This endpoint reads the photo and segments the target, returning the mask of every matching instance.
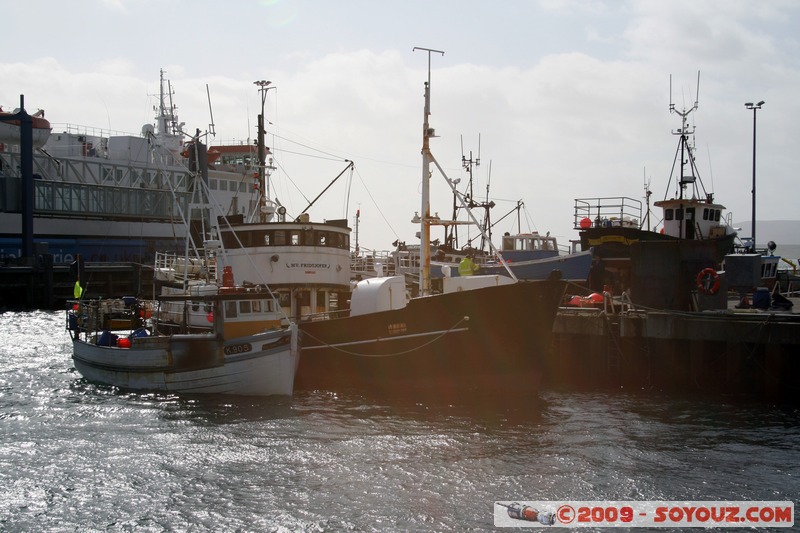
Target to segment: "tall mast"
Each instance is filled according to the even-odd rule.
[[[429,139],[435,136],[435,130],[429,126],[430,104],[431,60],[431,52],[443,55],[444,51],[418,47],[414,47],[413,51],[420,50],[428,52],[428,77],[425,87],[424,97],[425,101],[424,107],[423,130],[422,161],[421,212],[422,216],[420,222],[420,247],[421,257],[419,290],[421,295],[429,295],[431,291],[430,268],[431,257],[430,250],[430,181],[431,175],[430,166],[432,159],[429,143]]]
[[[698,192],[696,182],[698,178],[694,157],[693,148],[689,142],[689,136],[695,134],[695,128],[689,125],[688,118],[690,114],[698,109],[699,105],[699,78],[700,74],[698,70],[697,93],[696,98],[693,106],[679,111],[672,102],[672,79],[670,75],[670,112],[676,114],[681,117],[681,128],[673,132],[673,134],[679,136],[679,142],[675,157],[680,157],[680,162],[678,168],[679,175],[676,180],[676,184],[678,187],[678,199],[684,199],[684,191],[688,185],[692,187],[693,198]],[[688,164],[688,172],[686,168]]]
[[[164,76],[164,70],[160,69],[159,103],[156,118],[157,132],[163,137],[177,133],[178,126],[177,121],[177,117],[174,112],[174,104],[172,99],[173,91],[169,82]]]
[[[182,129],[185,123],[179,123],[176,113],[176,107],[173,102],[173,96],[174,92],[169,81],[165,77],[165,71],[161,69],[158,101],[158,105],[153,107],[156,113],[156,130],[153,135],[152,128],[147,124],[143,129],[143,133],[150,137],[156,147],[165,148],[170,154],[169,164],[173,164],[179,159],[179,155],[183,149],[183,134]],[[166,154],[161,153],[160,157],[166,157]]]
[[[261,193],[259,203],[259,211],[260,223],[268,222],[272,214],[268,214],[267,203],[270,200],[268,167],[265,160],[266,155],[270,151],[266,148],[264,139],[265,133],[265,122],[264,109],[267,92],[271,89],[275,89],[275,86],[270,86],[272,82],[265,80],[259,80],[252,82],[257,86],[261,99],[261,112],[258,116],[257,126],[258,130],[257,135],[258,181],[261,188]]]

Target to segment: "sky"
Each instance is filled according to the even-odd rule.
[[[423,99],[429,56],[415,47],[444,51],[430,56],[432,153],[450,179],[470,180],[461,158],[481,161],[472,167],[473,197],[495,201],[493,232],[551,232],[563,246],[575,238],[574,199],[624,196],[644,202],[646,184],[655,200],[676,196],[673,168],[681,122],[669,105],[681,110],[700,104],[690,116],[700,180],[749,237],[752,204],[754,112],[745,108],[745,102],[766,102],[756,114],[756,220],[799,220],[800,126],[800,37],[800,2],[793,0],[748,1],[740,0],[508,0],[501,2],[466,0],[338,0],[73,0],[31,0],[5,3],[0,66],[0,103],[7,111],[19,106],[21,94],[29,113],[42,108],[55,129],[68,124],[139,134],[143,124],[153,123],[160,70],[170,82],[179,118],[190,133],[200,129],[212,145],[255,138],[261,97],[253,81],[269,80],[275,88],[266,93],[267,143],[276,154],[272,193],[293,213],[300,213],[352,160],[356,169],[345,173],[309,211],[313,220],[348,218],[352,226],[359,209],[358,239],[361,249],[388,250],[396,239],[413,243],[420,227],[410,221],[420,208]],[[431,180],[432,210],[445,219],[451,215],[453,200],[445,181],[436,170]],[[757,232],[759,243],[770,238]]]

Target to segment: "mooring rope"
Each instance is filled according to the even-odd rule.
[[[469,321],[469,316],[465,316],[447,330],[441,330],[437,332],[431,332],[408,335],[401,337],[381,337],[374,339],[344,343],[349,345],[354,344],[364,344],[374,342],[382,342],[412,337],[422,336],[426,336],[438,333],[436,337],[415,347],[402,351],[384,354],[372,354],[356,352],[344,349],[340,345],[332,344],[326,342],[305,331],[301,332],[321,344],[317,346],[306,347],[305,349],[312,349],[325,347],[333,349],[349,355],[365,357],[390,357],[402,355],[421,349],[437,341],[446,335],[458,331],[467,331],[468,327],[457,329],[462,323]]]

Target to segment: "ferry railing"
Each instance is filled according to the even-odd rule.
[[[114,136],[125,136],[138,137],[138,135],[133,133],[87,126],[68,123],[51,123],[51,131],[55,134],[61,133],[90,136],[101,138],[106,138]]]
[[[108,159],[101,154],[70,157],[54,157],[43,150],[33,155],[33,173],[44,180],[74,183],[168,189],[187,190],[191,174],[188,169],[181,165],[174,164],[170,165],[158,160],[125,163]],[[21,162],[19,153],[5,152],[3,156],[3,166],[9,169],[18,169]],[[163,154],[153,153],[153,157],[160,158]]]
[[[168,190],[94,185],[60,182],[34,179],[34,213],[67,216],[72,215],[84,218],[94,216],[105,218],[133,218],[145,220],[159,220],[170,221],[176,218],[177,212],[174,197],[185,211],[188,205],[189,195],[181,192],[174,195]],[[21,209],[19,192],[21,185],[20,177],[0,176],[0,209],[7,211],[17,211]]]

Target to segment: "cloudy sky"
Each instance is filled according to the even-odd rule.
[[[572,226],[575,198],[622,196],[643,200],[645,183],[649,183],[655,200],[675,195],[675,180],[670,181],[681,119],[669,111],[670,101],[680,110],[694,105],[700,71],[699,108],[691,116],[701,181],[749,236],[752,195],[753,115],[743,103],[766,101],[757,115],[757,220],[798,220],[800,157],[800,41],[800,1],[609,0],[405,1],[353,0],[30,0],[5,4],[0,69],[0,106],[16,108],[22,93],[29,113],[42,108],[56,129],[66,123],[136,133],[153,120],[161,68],[173,86],[178,115],[189,131],[210,129],[209,93],[215,127],[212,144],[253,138],[261,101],[253,80],[270,80],[277,89],[267,92],[268,144],[273,147],[279,171],[273,176],[277,198],[297,214],[345,167],[344,159],[355,161],[355,173],[344,175],[311,211],[313,219],[349,218],[360,208],[359,242],[363,248],[387,249],[395,238],[412,242],[418,227],[409,221],[420,206],[422,96],[429,56],[413,47],[443,50],[431,58],[433,153],[450,177],[467,182],[461,155],[481,160],[473,172],[475,197],[495,200],[494,219],[499,219],[523,201],[522,230],[551,231],[563,245],[578,235]],[[437,173],[432,180],[434,211],[448,217],[453,204],[443,179]],[[495,232],[516,231],[517,216],[511,215],[495,226]]]

